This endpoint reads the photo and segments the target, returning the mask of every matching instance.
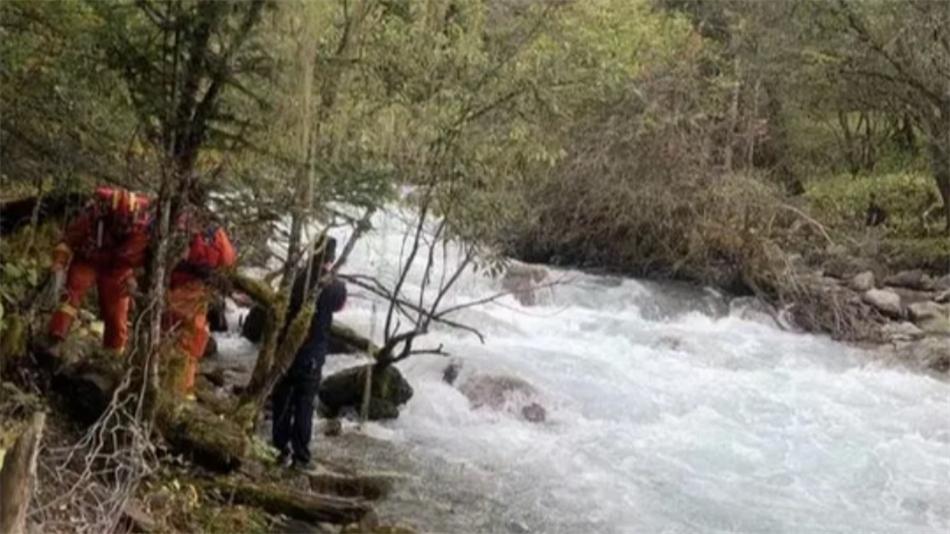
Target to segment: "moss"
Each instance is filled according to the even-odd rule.
[[[223,534],[244,533],[251,534],[272,532],[268,515],[260,509],[241,505],[219,505],[203,504],[194,510],[192,518],[195,527],[194,531],[210,534]]]

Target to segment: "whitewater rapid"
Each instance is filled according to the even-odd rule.
[[[420,354],[399,365],[416,392],[397,420],[362,427],[361,431],[398,452],[400,466],[437,483],[418,483],[415,497],[439,502],[439,494],[465,490],[435,522],[416,525],[427,531],[713,533],[945,533],[950,531],[950,385],[934,377],[876,362],[861,351],[815,336],[784,332],[766,321],[747,320],[729,311],[724,299],[709,291],[549,269],[549,277],[564,282],[539,291],[537,306],[524,307],[511,295],[452,317],[478,328],[486,337],[484,345],[473,335],[440,327],[417,344],[422,347],[443,345],[463,367],[460,380],[476,374],[522,378],[538,391],[532,398],[546,407],[547,421],[531,424],[509,409],[473,408],[462,392],[442,380],[447,358]],[[375,230],[359,243],[345,271],[392,279],[402,254],[406,215],[387,213],[374,219]],[[386,304],[351,285],[351,299],[337,320],[380,338]],[[501,282],[467,273],[449,299],[449,305],[500,292]],[[327,372],[356,363],[352,357],[330,359]],[[413,298],[422,275],[416,270],[405,293]]]

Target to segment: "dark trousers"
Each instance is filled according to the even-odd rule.
[[[272,431],[273,444],[282,453],[292,453],[295,463],[308,464],[311,457],[309,445],[311,440],[315,398],[317,394],[320,380],[320,374],[297,375],[289,372],[275,387],[272,399],[273,424]]]

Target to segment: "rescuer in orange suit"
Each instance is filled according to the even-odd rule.
[[[97,286],[100,314],[104,323],[103,347],[117,355],[123,353],[128,339],[128,317],[131,289],[134,284],[134,270],[144,264],[149,243],[149,198],[145,195],[131,192],[121,188],[99,187],[88,205],[67,227],[63,239],[55,249],[52,268],[55,294],[59,294],[64,284],[66,291],[61,304],[52,316],[48,331],[54,343],[63,340],[67,335],[84,295],[94,282]]]
[[[236,262],[236,252],[225,230],[217,224],[202,224],[199,217],[189,213],[183,219],[183,225],[191,235],[185,258],[178,263],[171,274],[165,321],[167,329],[177,329],[179,348],[185,352],[186,358],[181,393],[191,398],[193,394],[198,362],[203,355],[210,336],[207,321],[207,311],[212,292],[212,279],[217,271],[232,267]]]

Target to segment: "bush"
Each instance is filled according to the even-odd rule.
[[[924,172],[903,172],[880,175],[866,175],[854,177],[850,175],[840,175],[807,185],[806,197],[814,211],[821,220],[834,227],[844,230],[856,230],[864,226],[870,195],[874,192],[878,204],[888,212],[887,233],[893,236],[914,236],[926,234],[927,226],[922,216],[925,212],[939,202],[939,195],[933,179]]]

